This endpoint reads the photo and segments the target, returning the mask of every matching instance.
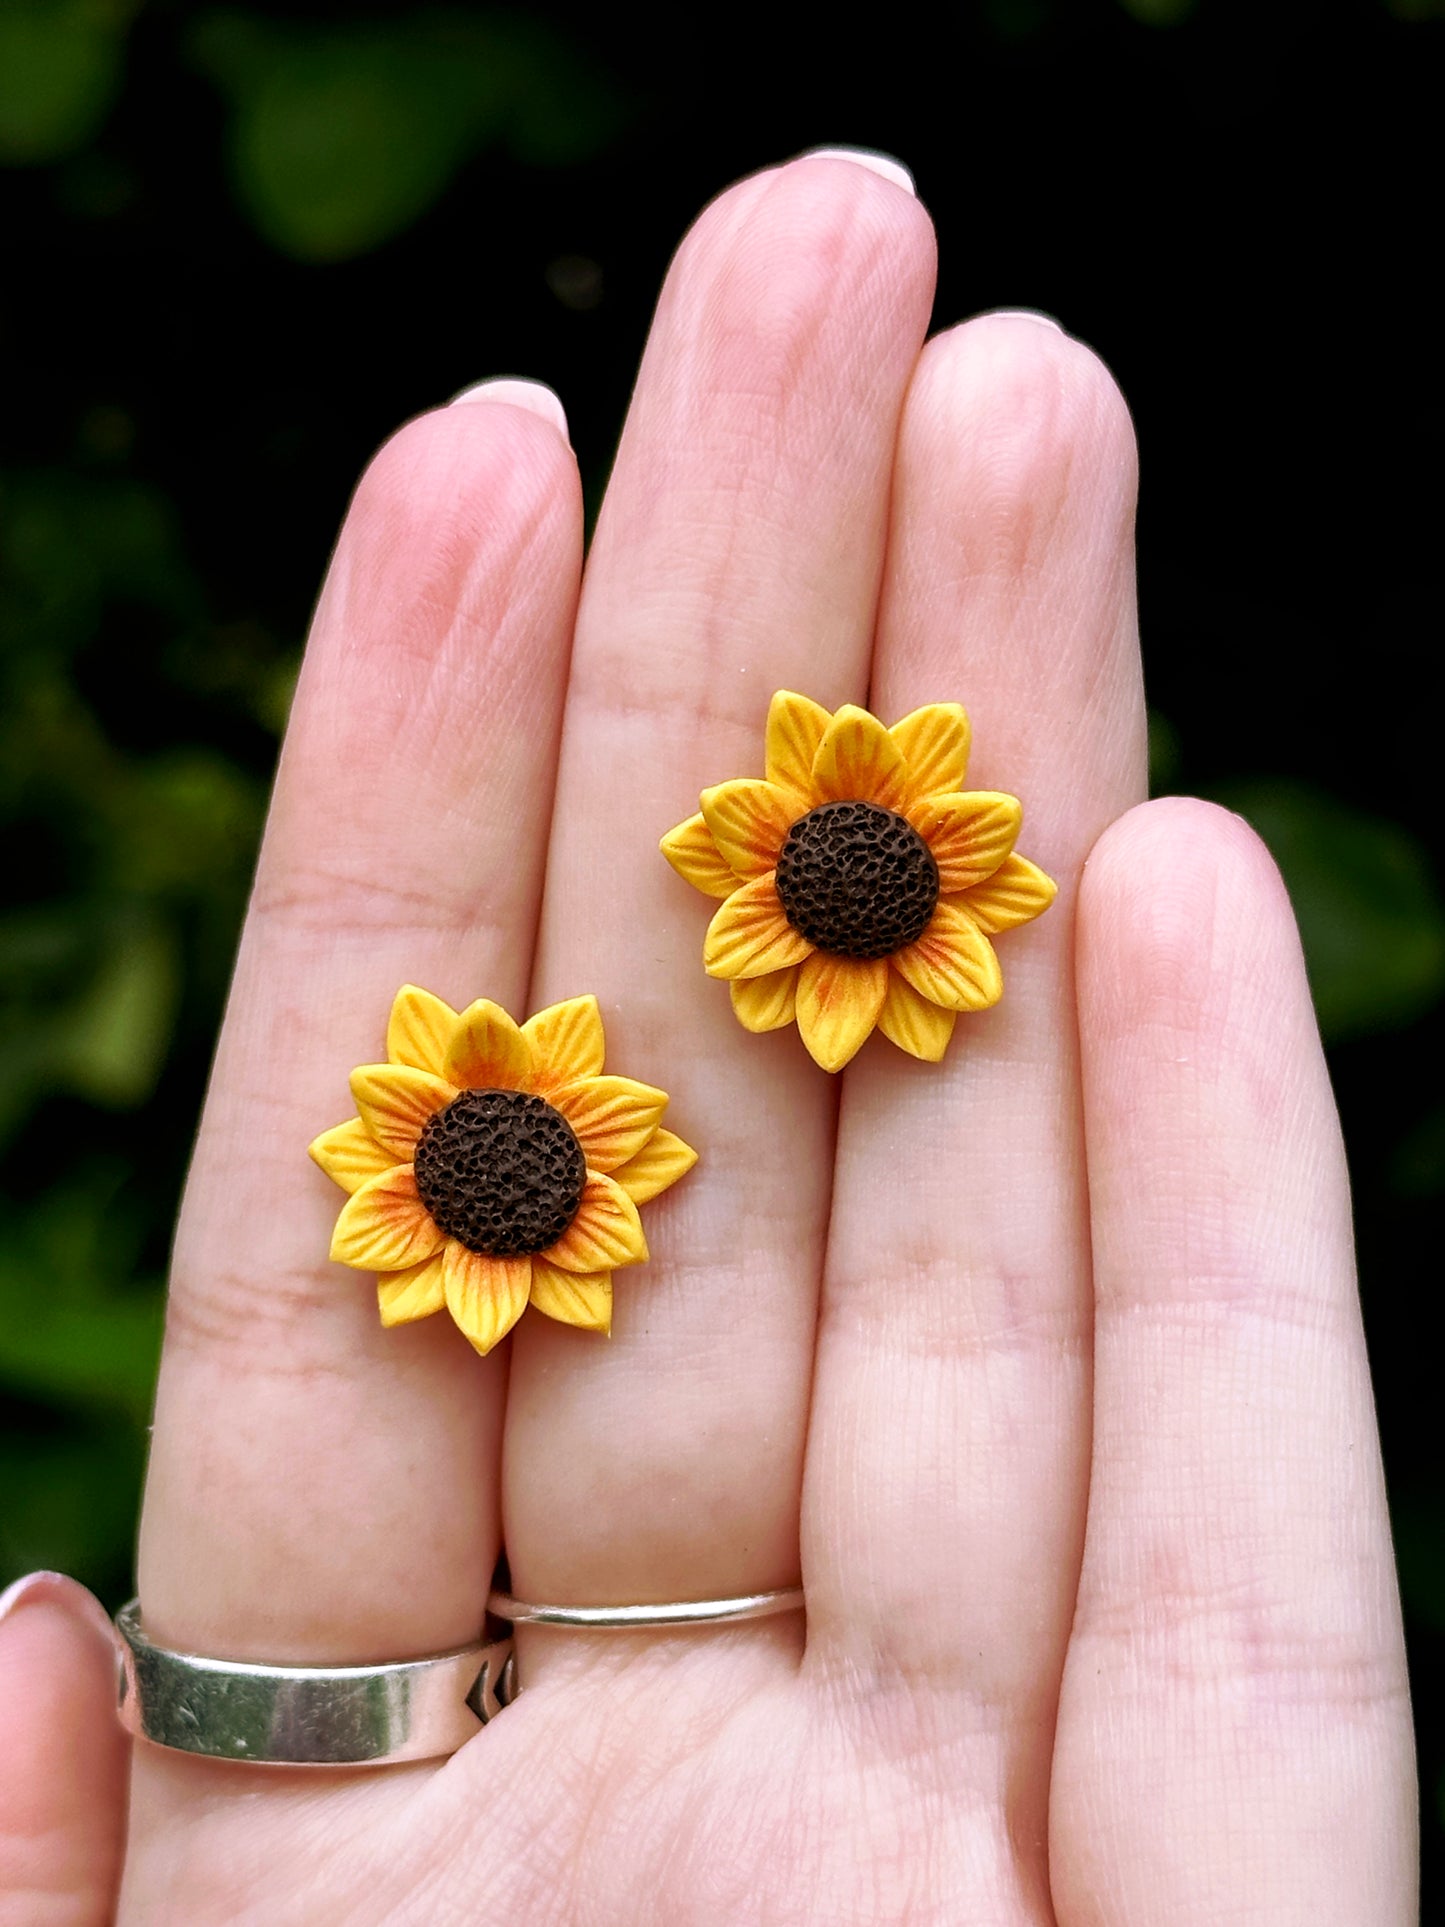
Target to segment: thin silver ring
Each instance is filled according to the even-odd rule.
[[[757,1619],[804,1608],[804,1589],[792,1587],[721,1599],[636,1605],[573,1606],[522,1601],[505,1592],[493,1591],[488,1600],[489,1614],[516,1625],[534,1625],[589,1630],[619,1631],[712,1626]]]
[[[455,1752],[515,1697],[515,1670],[510,1637],[416,1660],[352,1667],[269,1666],[202,1656],[159,1646],[144,1633],[137,1600],[117,1614],[118,1704],[121,1722],[134,1736],[171,1749],[213,1758],[260,1765],[371,1766],[438,1757]]]

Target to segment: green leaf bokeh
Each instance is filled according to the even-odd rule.
[[[21,165],[50,162],[80,149],[100,128],[121,87],[124,67],[125,35],[134,7],[125,0],[9,0],[0,10],[0,164]]]
[[[215,80],[229,103],[228,153],[237,199],[266,241],[300,261],[339,261],[370,250],[404,231],[433,205],[464,161],[484,146],[501,145],[522,162],[555,167],[584,162],[616,135],[622,118],[621,99],[605,72],[590,70],[559,38],[516,14],[415,12],[388,20],[304,27],[231,12],[197,20],[189,43],[195,63]]]
[[[1404,1027],[1428,1014],[1445,993],[1445,909],[1424,847],[1404,826],[1361,809],[1351,801],[1300,781],[1258,779],[1226,786],[1217,798],[1244,816],[1267,842],[1283,874],[1299,924],[1321,1031],[1330,1044]]]

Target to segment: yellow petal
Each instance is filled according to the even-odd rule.
[[[362,1186],[342,1207],[331,1240],[330,1259],[364,1270],[394,1271],[413,1266],[433,1255],[442,1245],[445,1237],[427,1212],[418,1195],[412,1165],[398,1165]]]
[[[1008,856],[995,872],[984,881],[966,892],[963,906],[985,933],[990,935],[1026,923],[1047,909],[1057,894],[1057,885],[1032,862],[1015,853]]]
[[[571,1273],[610,1271],[626,1264],[644,1261],[649,1253],[635,1202],[612,1177],[589,1171],[579,1210],[562,1238],[542,1255],[552,1264]]]
[[[462,1088],[522,1089],[529,1087],[534,1065],[532,1046],[509,1014],[489,999],[479,999],[461,1014],[447,1055],[445,1075]]]
[[[590,994],[554,1004],[533,1015],[520,1027],[534,1054],[533,1082],[538,1089],[601,1073],[605,1049],[602,1019],[596,997]]]
[[[917,941],[892,954],[891,963],[924,998],[949,1010],[978,1010],[996,1003],[1002,993],[1002,976],[994,950],[971,917],[955,903],[941,899],[927,928]]]
[[[381,1321],[387,1327],[428,1317],[445,1308],[443,1257],[439,1253],[419,1264],[378,1278],[378,1299]]]
[[[555,1320],[584,1329],[610,1334],[612,1307],[612,1282],[610,1273],[575,1274],[560,1270],[539,1256],[532,1260],[530,1302],[538,1311]]]
[[[909,801],[939,792],[963,789],[972,729],[965,709],[957,703],[934,703],[919,708],[892,726],[889,732],[907,762],[906,790]]]
[[[738,877],[718,850],[703,816],[697,814],[676,827],[660,841],[661,852],[677,873],[696,888],[713,897],[727,897],[737,888]]]
[[[446,1053],[457,1022],[457,1013],[441,999],[417,986],[404,985],[394,1000],[387,1029],[387,1056],[393,1064],[405,1065],[443,1076]]]
[[[981,791],[949,793],[931,796],[908,807],[907,818],[930,847],[938,867],[940,889],[944,894],[963,891],[991,876],[1010,853],[1019,830],[1022,812],[1018,799],[1002,793]]]
[[[391,1161],[411,1161],[419,1134],[431,1116],[449,1104],[458,1094],[454,1085],[428,1072],[401,1065],[360,1066],[351,1074],[350,1087],[365,1127],[384,1149],[394,1154]]]
[[[827,1071],[838,1072],[852,1059],[874,1028],[886,994],[889,971],[887,959],[859,960],[818,952],[800,967],[797,995],[797,1023],[802,1040],[816,1062]]]
[[[669,1100],[666,1092],[621,1076],[590,1077],[552,1091],[551,1100],[569,1123],[582,1146],[588,1170],[610,1173],[641,1150],[657,1127]]]
[[[813,766],[813,784],[820,801],[861,800],[892,809],[903,807],[905,766],[902,751],[882,724],[867,711],[853,705],[843,705],[830,722],[817,751]]]
[[[913,1056],[929,1062],[940,1062],[952,1037],[957,1015],[952,1009],[944,1009],[924,998],[896,971],[890,969],[888,989],[878,1020],[878,1028],[896,1045]]]
[[[738,888],[712,919],[704,945],[704,966],[709,975],[726,978],[754,978],[802,961],[813,948],[785,919],[772,873]]]
[[[774,694],[770,705],[766,730],[766,774],[768,781],[792,791],[807,802],[813,802],[812,773],[816,753],[831,720],[830,712],[807,697],[784,690]]]
[[[637,1205],[645,1202],[662,1193],[690,1170],[697,1161],[697,1152],[672,1132],[659,1128],[637,1154],[611,1174]]]
[[[349,1193],[354,1193],[361,1185],[402,1161],[380,1146],[359,1117],[319,1135],[308,1147],[308,1153],[324,1172]]]
[[[530,1291],[533,1260],[528,1257],[499,1258],[472,1252],[453,1240],[448,1240],[442,1255],[445,1301],[455,1322],[478,1352],[485,1355],[510,1331],[526,1307]]]
[[[704,790],[701,797],[702,814],[718,850],[740,878],[751,878],[774,870],[789,827],[803,811],[799,799],[770,783],[753,779],[738,779]]]
[[[756,978],[734,980],[730,986],[733,1008],[739,1020],[748,1031],[762,1033],[785,1027],[794,1021],[799,965],[792,965]]]

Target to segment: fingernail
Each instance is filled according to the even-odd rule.
[[[1061,334],[1065,332],[1060,322],[1054,317],[1042,311],[1023,309],[1000,309],[986,312],[981,318],[989,318],[1032,321],[1050,328]]]
[[[916,185],[911,171],[898,159],[876,150],[841,146],[837,147],[822,147],[807,151],[799,158],[823,158],[847,161],[867,169],[888,180],[916,197]]]
[[[498,402],[525,409],[548,421],[567,439],[569,433],[566,413],[559,396],[547,385],[529,379],[506,377],[486,380],[465,388],[452,398],[450,405],[477,402]]]
[[[115,1643],[111,1620],[98,1600],[85,1588],[67,1575],[42,1569],[17,1579],[0,1594],[0,1626],[25,1605],[52,1604],[84,1620],[110,1644]]]

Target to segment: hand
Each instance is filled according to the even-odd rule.
[[[1191,800],[1144,804],[1144,721],[1130,560],[1135,458],[1125,405],[1094,356],[1039,319],[984,317],[923,344],[933,292],[933,234],[920,204],[895,182],[841,158],[810,158],[739,184],[703,215],[669,274],[577,606],[583,528],[573,457],[536,395],[503,386],[413,422],[381,452],[362,483],[320,600],[179,1233],[140,1554],[140,1594],[154,1636],[204,1653],[310,1664],[420,1656],[474,1639],[503,1530],[518,1593],[585,1603],[716,1596],[805,1582],[807,1615],[679,1636],[521,1635],[522,1698],[447,1763],[348,1775],[239,1769],[137,1747],[121,1920],[133,1922],[1058,1922],[1060,1927],[1237,1921],[1404,1925],[1413,1909],[1413,1787],[1404,1667],[1337,1129],[1285,893],[1242,822]],[[777,686],[898,716],[927,700],[962,700],[975,722],[971,780],[1024,798],[1027,849],[1062,885],[1046,917],[1002,939],[1003,1004],[962,1020],[942,1066],[915,1063],[879,1037],[834,1081],[787,1035],[749,1037],[699,963],[708,909],[656,854],[705,784],[758,771],[765,706]],[[514,1011],[595,990],[614,1066],[672,1092],[669,1122],[702,1152],[697,1170],[648,1210],[651,1264],[619,1274],[611,1342],[530,1315],[484,1360],[444,1317],[383,1332],[368,1281],[325,1261],[339,1196],[303,1153],[346,1109],[346,1072],[375,1055],[389,999],[403,980]],[[103,1919],[122,1789],[94,1647],[57,1601],[31,1616],[29,1800],[55,1919]]]

